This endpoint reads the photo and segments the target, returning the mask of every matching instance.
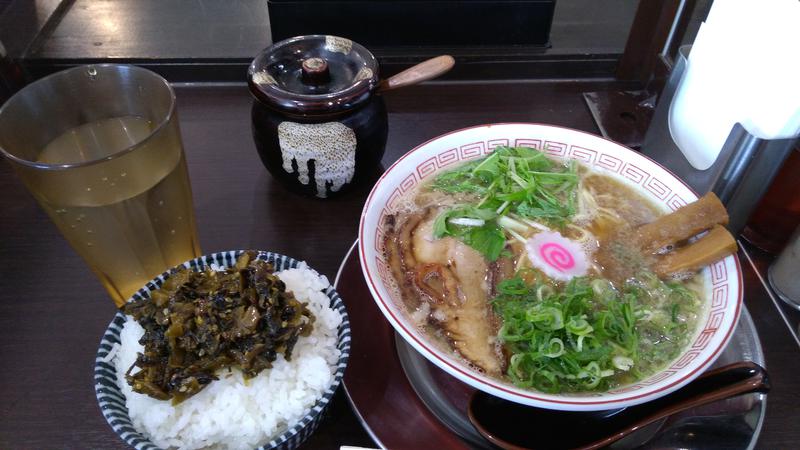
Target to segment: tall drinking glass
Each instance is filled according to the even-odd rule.
[[[190,186],[177,118],[174,92],[166,81],[154,73],[140,67],[108,64],[76,67],[54,74],[28,85],[0,107],[0,149],[24,183],[72,246],[94,271],[118,306],[150,279],[170,267],[201,255],[197,239]]]

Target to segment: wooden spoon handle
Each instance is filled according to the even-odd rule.
[[[455,61],[453,57],[449,55],[442,55],[425,61],[409,68],[382,81],[379,87],[379,91],[385,91],[419,83],[431,79],[435,78],[449,71],[454,65]]]

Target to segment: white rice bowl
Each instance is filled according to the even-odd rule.
[[[323,292],[329,285],[327,279],[301,262],[298,267],[276,273],[298,300],[306,303],[316,319],[310,336],[298,338],[289,362],[280,353],[271,368],[246,381],[238,369],[223,370],[216,374],[219,378],[197,394],[177,405],[134,392],[125,380],[125,374],[143,348],[138,342],[145,330],[129,316],[120,334],[120,345],[115,345],[107,357],[116,367],[117,383],[126,398],[126,405],[133,426],[159,447],[181,449],[213,448],[218,449],[253,449],[276,437],[302,418],[333,382],[337,363],[341,353],[337,347],[337,330],[342,321],[341,315],[329,306],[330,299]]]

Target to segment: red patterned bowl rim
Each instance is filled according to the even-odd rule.
[[[698,196],[689,186],[657,162],[620,144],[590,133],[559,126],[531,123],[498,123],[468,127],[438,136],[419,145],[401,157],[387,169],[374,186],[365,203],[359,226],[359,254],[362,270],[373,298],[386,318],[397,332],[426,358],[447,372],[477,389],[515,402],[552,409],[584,411],[618,408],[642,403],[667,394],[690,382],[713,363],[725,347],[736,327],[742,304],[742,275],[738,256],[732,255],[704,269],[711,302],[704,317],[705,324],[689,347],[667,368],[645,380],[604,393],[591,393],[576,395],[552,395],[517,388],[510,384],[484,376],[432,346],[406,319],[406,314],[393,298],[383,279],[391,278],[386,268],[381,269],[382,218],[393,201],[432,173],[453,163],[485,155],[498,145],[535,146],[540,148],[544,145],[551,156],[579,160],[645,190],[644,194],[672,210],[688,202],[676,190],[688,196],[688,201],[696,200]],[[485,139],[437,150],[434,144],[459,135],[475,134],[478,129],[490,137],[498,131],[507,132],[505,138]],[[574,145],[574,141],[591,141],[626,156],[622,159],[597,150],[588,145]],[[408,174],[400,182],[389,185],[388,179],[400,172],[401,168]],[[658,178],[641,167],[651,165],[662,172]],[[547,140],[542,135],[561,134],[572,139]],[[409,161],[419,155],[429,158],[410,168]],[[517,137],[521,128],[528,129],[530,138]],[[378,204],[375,199],[383,194],[387,201]],[[374,226],[366,230],[368,222]]]

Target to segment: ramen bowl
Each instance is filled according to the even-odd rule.
[[[442,170],[454,167],[462,162],[486,156],[499,146],[522,146],[543,149],[553,159],[576,160],[599,173],[611,176],[638,192],[666,213],[697,200],[698,196],[691,188],[659,164],[624,146],[589,133],[551,125],[519,123],[506,123],[470,127],[437,137],[414,148],[389,167],[373,188],[364,206],[359,228],[359,256],[364,276],[374,299],[383,314],[399,335],[432,363],[461,381],[489,394],[525,405],[559,410],[584,411],[610,410],[647,402],[676,390],[688,383],[710,367],[725,347],[735,328],[742,305],[742,279],[739,261],[734,254],[705,267],[700,273],[705,285],[701,297],[705,305],[697,321],[697,330],[680,354],[663,369],[633,384],[623,385],[604,392],[549,394],[514,386],[511,382],[487,376],[475,370],[451,352],[444,351],[424,332],[417,327],[401,298],[384,255],[384,239],[387,231],[386,220],[407,194]]]

